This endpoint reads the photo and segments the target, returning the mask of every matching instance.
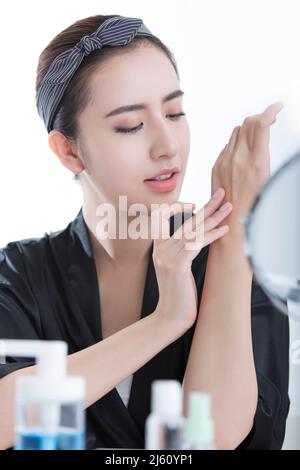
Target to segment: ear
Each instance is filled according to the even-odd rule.
[[[75,174],[81,173],[85,168],[81,160],[72,146],[70,140],[65,137],[61,132],[54,129],[49,133],[48,140],[49,145],[51,149],[55,154],[62,164],[68,169]]]

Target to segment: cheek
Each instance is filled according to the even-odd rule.
[[[130,191],[143,174],[143,168],[141,168],[141,159],[137,153],[135,148],[131,153],[123,150],[125,149],[118,146],[114,151],[112,150],[101,159],[101,164],[98,165],[96,170],[97,174],[97,178],[102,187],[106,187],[106,192],[110,194],[125,195],[130,193]]]
[[[128,137],[128,141],[119,141],[111,153],[111,158],[113,163],[111,165],[111,171],[116,171],[116,177],[118,181],[123,182],[122,186],[126,187],[130,184],[135,181],[142,175],[144,171],[145,161],[143,161],[143,157],[145,154],[145,150],[139,144],[136,139]]]

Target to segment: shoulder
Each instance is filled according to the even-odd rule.
[[[40,250],[44,243],[43,238],[37,239],[31,239],[18,240],[9,242],[5,246],[0,248],[0,284],[1,286],[10,284],[11,281],[19,278],[21,283],[24,278],[26,271],[27,260],[32,260],[32,254]]]
[[[29,276],[39,277],[52,250],[60,250],[62,253],[67,242],[68,228],[54,232],[45,232],[43,236],[39,237],[16,240],[8,242],[6,245],[0,248],[0,286],[9,284],[12,280],[22,282]]]

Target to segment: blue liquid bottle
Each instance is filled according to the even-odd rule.
[[[15,450],[85,450],[85,424],[84,401],[85,389],[84,378],[77,376],[66,376],[66,364],[67,346],[65,342],[59,341],[10,340],[5,340],[1,342],[4,349],[5,355],[20,357],[37,357],[38,371],[36,375],[18,377],[16,384],[16,401]]]

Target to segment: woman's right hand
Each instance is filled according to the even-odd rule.
[[[197,316],[197,290],[191,268],[193,259],[198,255],[202,248],[227,234],[229,230],[228,225],[218,226],[230,213],[233,205],[229,202],[226,203],[225,211],[221,211],[225,192],[223,188],[219,188],[219,193],[212,197],[203,207],[187,220],[170,236],[162,238],[161,232],[154,237],[154,241],[152,258],[156,273],[159,291],[159,299],[156,311],[159,317],[170,325],[176,325],[183,333],[194,324]],[[162,209],[157,209],[160,216],[168,220],[170,216],[170,212],[173,208],[172,214],[192,212],[191,207],[195,204],[177,202]]]

